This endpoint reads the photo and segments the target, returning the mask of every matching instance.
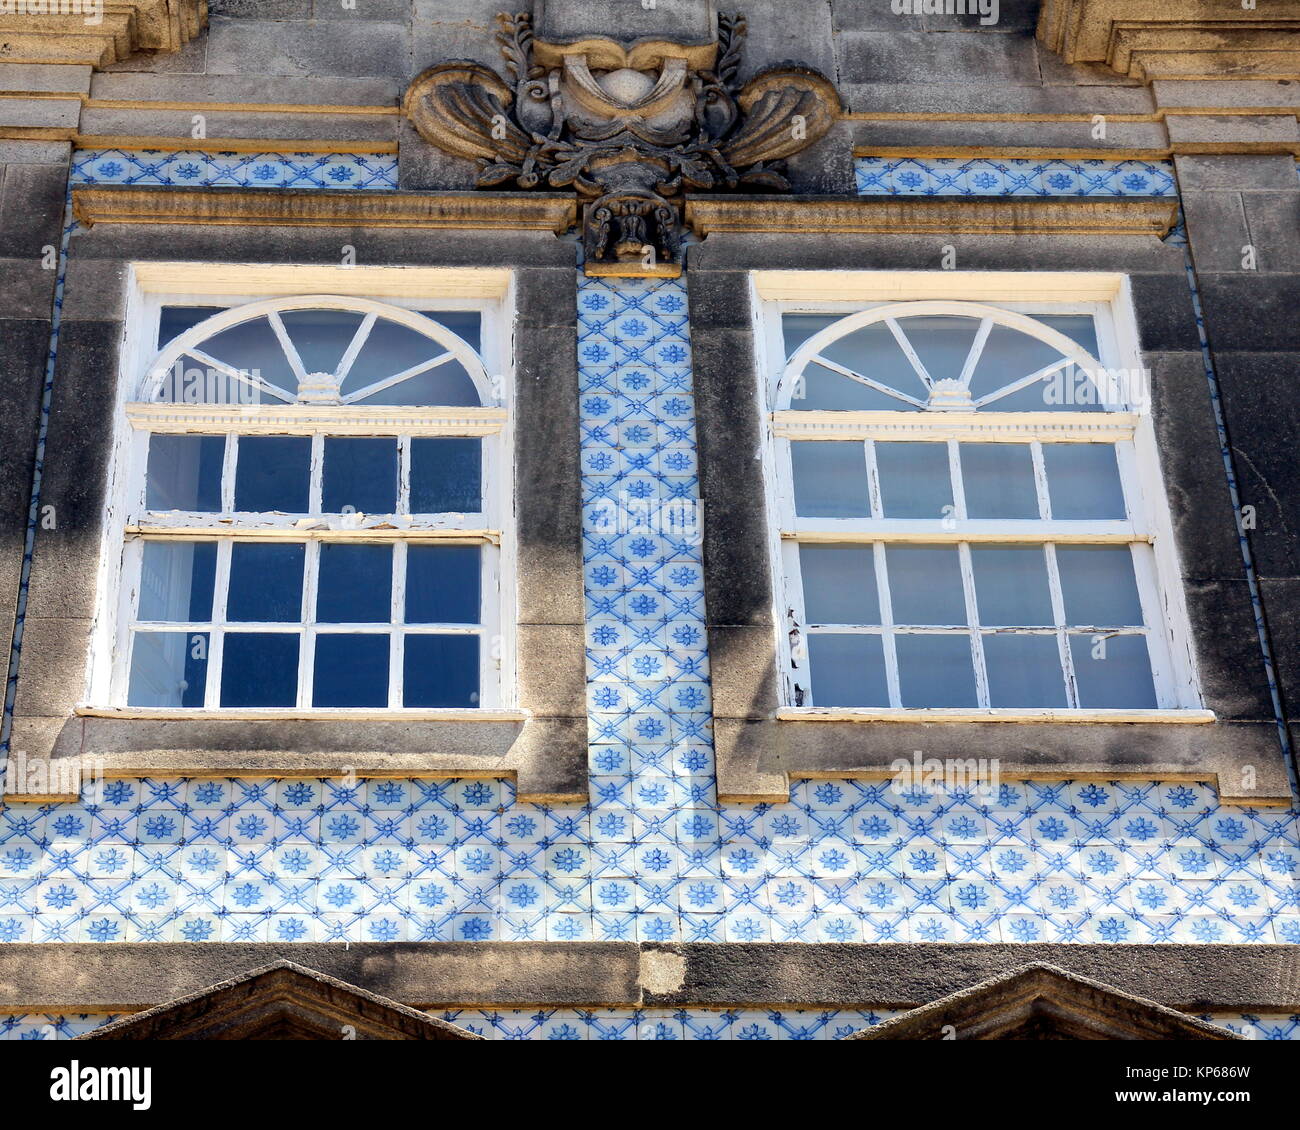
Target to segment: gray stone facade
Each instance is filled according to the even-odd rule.
[[[837,88],[844,110],[825,137],[788,160],[791,199],[856,200],[855,157],[1173,161],[1187,241],[1112,232],[879,234],[860,230],[731,230],[690,238],[686,254],[703,535],[702,566],[720,800],[785,802],[790,780],[874,777],[918,747],[937,757],[993,756],[1016,778],[1209,781],[1226,803],[1294,806],[1294,741],[1300,737],[1300,419],[1293,390],[1300,375],[1300,81],[1272,77],[1140,80],[1099,63],[1067,63],[1038,37],[1037,0],[1002,0],[999,17],[895,15],[888,0],[738,0],[750,27],[739,82],[792,60],[817,69]],[[86,151],[363,154],[395,160],[398,194],[473,196],[480,168],[427,143],[400,110],[408,84],[433,64],[460,59],[502,70],[491,0],[210,0],[207,29],[175,52],[142,52],[108,66],[0,62],[0,652],[15,664],[4,714],[7,749],[55,759],[95,754],[119,777],[514,776],[522,798],[582,805],[588,794],[589,688],[584,671],[582,432],[579,410],[578,234],[477,225],[412,227],[98,222],[77,232],[60,258],[75,154]],[[528,722],[168,721],[79,715],[97,601],[118,373],[133,263],[336,265],[346,245],[368,266],[507,267],[515,277],[516,445],[519,687]],[[1111,272],[1128,277],[1154,396],[1152,412],[1208,725],[780,722],[769,511],[757,452],[763,437],[751,271],[936,271],[950,248],[961,272]],[[450,944],[278,945],[269,940],[210,947],[128,941],[122,964],[82,939],[25,983],[38,938],[0,955],[1,1012],[150,1008],[284,956],[418,1008],[602,1004],[610,1007],[919,1006],[1011,967],[1013,945],[830,946],[664,943],[682,977],[666,987],[656,981],[652,941],[554,941]],[[1293,944],[1213,948],[1050,944],[1045,939],[1013,960],[1044,961],[1188,1012],[1280,1012],[1300,1008]],[[580,8],[592,33],[619,26],[626,2],[587,0]],[[73,1000],[55,992],[63,970],[86,963]],[[1297,915],[1298,870],[1277,913]],[[483,996],[484,967],[499,991]]]

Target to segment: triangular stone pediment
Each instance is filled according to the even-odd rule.
[[[1242,1037],[1178,1011],[1047,964],[1035,963],[984,981],[874,1027],[850,1035],[845,1039],[914,1040],[1234,1040]]]
[[[80,1039],[127,1040],[476,1040],[482,1037],[409,1007],[289,961],[279,961],[122,1019],[76,1038]]]

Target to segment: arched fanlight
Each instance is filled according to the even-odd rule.
[[[1076,367],[1090,391],[1082,407],[1118,406],[1120,398],[1113,377],[1087,348],[1057,328],[1023,314],[977,303],[942,301],[913,301],[880,306],[833,321],[808,337],[789,357],[777,387],[774,406],[777,410],[826,407],[806,400],[806,387],[814,375],[825,385],[840,378],[874,394],[872,406],[903,411],[1025,410],[1010,397]],[[928,326],[944,320],[960,347],[938,363],[925,361]],[[1023,371],[1016,371],[1017,360],[1024,362]]]
[[[402,404],[483,406],[495,403],[492,383],[477,352],[461,337],[428,316],[374,300],[325,295],[272,299],[236,306],[209,317],[171,340],[148,366],[138,397],[144,402],[182,399],[168,378],[191,362],[224,381],[225,394],[206,394],[203,382],[187,382],[185,400],[198,403],[227,402],[233,399],[284,404],[357,406]],[[337,340],[333,349],[308,341],[311,319],[327,323]]]

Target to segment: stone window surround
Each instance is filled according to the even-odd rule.
[[[259,272],[252,291],[242,295],[202,292],[211,269],[187,263],[179,272],[165,264],[134,265],[117,405],[114,411],[116,455],[108,500],[116,518],[105,531],[103,576],[90,683],[82,715],[187,720],[197,716],[270,720],[328,715],[325,708],[233,709],[218,707],[131,707],[127,699],[134,579],[141,576],[140,542],[131,543],[125,527],[137,521],[137,532],[153,532],[164,538],[186,537],[195,523],[126,514],[125,498],[140,491],[144,469],[136,444],[141,434],[276,434],[298,424],[315,436],[342,434],[477,435],[484,448],[484,471],[482,512],[463,516],[459,527],[467,538],[482,533],[484,599],[479,621],[481,713],[523,720],[513,708],[515,632],[503,632],[501,620],[513,624],[514,560],[513,522],[508,522],[513,484],[502,480],[502,469],[512,465],[512,421],[507,404],[493,390],[514,387],[504,323],[511,319],[508,276],[500,296],[465,299],[434,293],[428,298],[392,298],[376,304],[361,294],[336,294],[346,276],[327,272],[319,283],[331,291],[267,298],[256,284],[280,285],[278,272]],[[473,310],[482,318],[482,347],[479,354],[441,338],[430,339],[430,355],[457,350],[484,403],[470,410],[433,406],[410,409],[337,404],[318,407],[269,401],[231,415],[207,404],[192,405],[178,398],[149,404],[173,371],[162,358],[184,356],[179,336],[158,353],[157,330],[163,308],[174,305],[225,306],[234,326],[284,308],[367,312],[380,319],[420,313],[419,306]],[[333,534],[341,539],[392,532],[390,523],[370,521],[361,529]],[[341,718],[380,721],[393,716],[393,707],[373,707],[362,717],[357,709],[344,711]],[[253,526],[277,524],[283,534],[299,524],[296,516],[258,519]],[[216,524],[232,536],[250,528],[245,518]],[[299,695],[310,695],[306,663],[299,662]],[[400,593],[406,575],[398,564],[393,585]],[[221,661],[214,647],[208,665],[210,678]],[[418,536],[418,518],[409,535],[394,538],[411,544]],[[448,710],[434,710],[427,720],[446,720]],[[465,721],[479,716],[479,710],[465,709]],[[219,334],[200,325],[190,333]],[[202,350],[209,338],[203,336],[192,348]],[[304,278],[303,286],[315,287],[315,279]],[[301,546],[310,533],[292,539]],[[307,634],[300,623],[296,638]],[[493,661],[493,637],[499,640]],[[402,712],[414,720],[414,708]]]
[[[1191,633],[1205,702],[1216,720],[1193,726],[1157,722],[974,722],[813,720],[780,715],[768,516],[761,460],[761,415],[755,334],[762,332],[755,273],[782,270],[807,283],[815,271],[928,270],[941,289],[952,276],[934,269],[939,241],[913,240],[906,250],[884,236],[790,236],[760,239],[740,234],[718,236],[693,249],[690,268],[704,526],[704,561],[720,801],[784,803],[792,777],[886,777],[897,758],[997,758],[1004,777],[1215,779],[1225,803],[1286,804],[1290,793],[1249,605],[1236,601],[1230,615],[1204,599],[1190,602]],[[1081,253],[1081,237],[1045,236],[1011,244],[989,237],[953,238],[966,269],[1032,272],[1043,262],[1124,276],[1135,262],[1145,274],[1132,280],[1145,366],[1154,372],[1153,416],[1166,488],[1175,503],[1174,537],[1185,587],[1199,587],[1206,557],[1217,561],[1222,576],[1241,566],[1235,534],[1180,250],[1140,238],[1113,239]],[[1172,343],[1170,307],[1185,303],[1186,324]],[[844,297],[832,288],[823,297]]]
[[[1102,363],[1117,374],[1121,396],[1128,382],[1136,389],[1139,361],[1130,290],[1123,277],[1100,274],[1035,274],[1032,288],[1021,287],[1011,278],[971,272],[938,277],[890,272],[833,273],[793,279],[778,272],[751,275],[763,320],[760,360],[767,395],[777,398],[766,414],[764,442],[769,505],[775,518],[770,540],[773,573],[787,603],[778,608],[792,632],[807,628],[792,550],[826,539],[830,523],[814,518],[800,522],[792,510],[789,456],[780,451],[794,439],[854,439],[832,412],[789,412],[789,373],[778,379],[785,362],[782,318],[785,313],[808,312],[843,318],[871,309],[892,310],[905,334],[909,313],[990,318],[999,326],[1018,315],[1034,321],[1053,314],[1088,313],[1095,319]],[[1078,441],[1127,442],[1132,457],[1119,459],[1118,472],[1133,513],[1124,545],[1150,540],[1150,549],[1137,572],[1149,628],[1150,665],[1161,706],[1139,710],[1105,709],[1077,705],[1055,709],[975,706],[969,708],[875,707],[817,707],[817,688],[794,662],[787,640],[779,647],[784,686],[778,719],[944,721],[1213,721],[1213,712],[1202,710],[1187,640],[1186,614],[1171,548],[1169,513],[1146,409],[1134,404],[1125,412],[1088,413],[1084,427],[1057,414],[1050,423],[1036,417],[1001,414],[995,404],[976,412],[974,423],[959,425],[961,442],[976,442],[1020,428],[1041,443],[1054,433]],[[857,424],[880,441],[945,442],[953,430],[949,413],[899,411],[884,425]],[[933,540],[905,522],[879,517],[874,542],[905,545]],[[1114,537],[1107,524],[1074,521],[1067,535]],[[811,692],[812,705],[795,702],[794,683]],[[972,592],[975,583],[968,559],[959,567]],[[1037,546],[1057,539],[1041,530],[1031,542]],[[806,531],[793,543],[782,540],[798,527]],[[999,540],[995,537],[966,534],[961,540]],[[1004,540],[1018,540],[1006,527],[998,533]],[[862,534],[845,533],[843,541],[860,541]],[[1060,600],[1059,577],[1048,581]],[[1041,298],[1029,299],[1028,289],[1039,290]]]
[[[53,504],[60,519],[54,530],[37,530],[11,748],[29,757],[82,758],[85,770],[119,778],[154,774],[307,777],[353,772],[360,776],[515,777],[522,800],[579,803],[586,799],[586,737],[575,345],[573,335],[576,283],[571,248],[548,237],[513,234],[513,249],[497,234],[467,232],[432,247],[401,247],[402,233],[315,230],[301,239],[301,254],[257,248],[255,230],[232,238],[232,228],[191,228],[169,242],[153,226],[107,225],[73,239],[43,478],[42,505]],[[392,718],[264,720],[214,717],[166,719],[97,716],[82,708],[106,499],[111,431],[98,423],[112,417],[127,301],[136,264],[158,281],[175,262],[204,265],[206,293],[327,294],[332,289],[376,298],[456,296],[500,299],[513,318],[514,409],[520,422],[514,442],[514,505],[517,541],[517,710],[466,719],[463,710],[437,720]],[[363,251],[386,266],[339,268],[339,249],[366,236]]]

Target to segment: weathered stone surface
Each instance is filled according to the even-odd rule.
[[[1034,39],[1029,35],[928,34],[918,31],[880,30],[840,33],[839,40],[840,80],[847,83],[922,83],[934,76],[943,76],[946,82],[968,82],[977,88],[982,85],[1038,84],[1039,76]]]
[[[1295,161],[1281,155],[1180,155],[1174,158],[1181,191],[1206,189],[1235,191],[1252,190],[1296,190]]]
[[[0,184],[0,258],[26,259],[39,262],[46,254],[46,247],[58,247],[58,235],[64,211],[66,168],[61,165],[38,163],[25,164],[9,163],[3,167],[3,180]]]
[[[93,69],[88,65],[51,65],[2,63],[0,67],[0,92],[33,93],[58,93],[81,94],[89,90]]]
[[[137,1011],[202,989],[284,958],[410,1006],[423,1007],[482,1004],[509,1007],[552,1004],[631,1005],[639,1002],[639,952],[635,943],[473,943],[231,944],[213,945],[153,943],[104,946],[74,944],[13,946],[0,949],[0,1003],[9,1012],[28,1007],[62,1006],[70,999],[109,1011]]]
[[[1043,963],[1034,963],[988,980],[844,1038],[851,1040],[930,1040],[934,1039],[989,1040],[1186,1040],[1233,1041],[1245,1038],[1226,1029]]]
[[[76,1039],[107,1041],[134,1040],[483,1040],[479,1036],[424,1013],[299,965],[283,960],[87,1032]]]
[[[297,21],[278,23],[270,20],[214,19],[208,32],[207,74],[234,74],[283,75],[301,77],[324,75],[339,77],[389,77],[404,82],[410,69],[410,30],[401,23],[359,23],[344,35],[332,21],[321,23]]]
[[[1300,441],[1300,426],[1294,410],[1294,385],[1300,362],[1297,352],[1259,353],[1225,352],[1215,356],[1241,502],[1254,508],[1254,529],[1247,532],[1260,574],[1270,577],[1300,575],[1300,466],[1292,455]]]
[[[1144,353],[1144,361],[1151,371],[1153,415],[1163,479],[1183,578],[1190,580],[1242,580],[1245,573],[1216,423],[1213,412],[1203,355],[1199,350],[1179,353]]]
[[[1207,1012],[1222,1008],[1288,1011],[1300,996],[1300,952],[1287,946],[1182,945],[966,944],[735,944],[671,946],[687,955],[687,974],[681,990],[662,997],[646,996],[646,1003],[661,1006],[689,1003],[845,1006],[851,1003],[903,1008],[924,1004],[1026,963],[1041,961],[1188,1012]]]

